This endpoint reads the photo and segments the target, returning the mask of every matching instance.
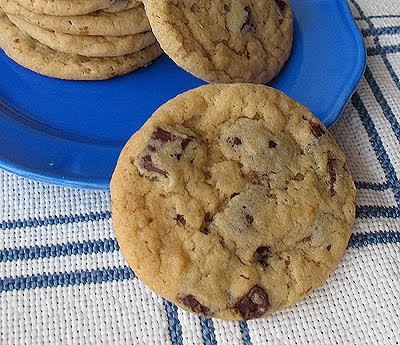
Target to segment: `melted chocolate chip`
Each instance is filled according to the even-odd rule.
[[[212,316],[213,313],[211,312],[209,308],[203,305],[192,295],[187,295],[181,294],[179,295],[178,296],[178,300],[184,305],[192,310],[193,312],[202,314],[205,316]]]
[[[330,193],[332,197],[335,195],[336,195],[335,185],[337,177],[336,174],[336,159],[333,159],[329,158],[327,164],[327,168],[330,179]]]
[[[242,144],[242,140],[240,138],[236,137],[228,137],[228,142],[232,147],[237,146]]]
[[[300,173],[297,173],[295,177],[294,178],[295,181],[300,181],[304,180],[304,175]]]
[[[264,186],[270,188],[270,179],[268,174],[266,173],[264,173],[264,174],[253,171],[251,171],[248,176],[252,184]]]
[[[245,219],[246,217],[246,221],[250,224],[251,224],[255,221],[254,220],[253,216],[252,216],[248,214],[246,214]]]
[[[332,245],[329,245],[326,247],[327,251],[330,251],[332,247]]]
[[[206,227],[203,228],[199,231],[203,233],[203,234],[208,235],[210,232],[210,230]]]
[[[321,136],[325,134],[325,132],[323,128],[317,123],[310,121],[309,123],[309,127],[312,133],[316,138],[320,138]]]
[[[232,199],[240,194],[236,192],[234,193],[230,196],[230,199]]]
[[[263,266],[268,266],[268,260],[271,256],[271,248],[268,246],[261,246],[259,247],[258,247],[255,253],[255,260],[260,264]]]
[[[168,172],[161,169],[157,167],[153,164],[152,159],[150,155],[147,155],[142,158],[143,163],[143,167],[148,171],[157,173],[167,178],[169,174],[168,173]]]
[[[192,138],[184,138],[186,139],[182,139],[181,146],[182,150],[185,150],[187,146],[192,140]]]
[[[152,135],[154,139],[160,140],[164,142],[176,140],[177,138],[177,136],[159,127],[156,127]]]
[[[255,33],[257,24],[253,14],[250,6],[246,6],[244,9],[246,13],[246,19],[244,23],[241,28],[241,32],[244,34],[250,31],[250,32]]]
[[[207,212],[204,217],[204,220],[205,224],[203,228],[200,231],[204,234],[208,235],[210,232],[208,225],[212,222],[213,218],[212,214],[208,212]]]
[[[204,217],[204,221],[207,223],[211,223],[213,219],[213,218],[211,213],[207,212]]]
[[[187,224],[186,223],[186,221],[183,215],[177,214],[175,218],[173,219],[176,220],[177,224],[179,223],[183,225]]]
[[[288,258],[284,261],[285,267],[287,269],[289,267],[291,260],[289,256],[286,257]]]
[[[279,8],[282,13],[285,10],[286,6],[286,5],[285,1],[281,0],[275,0],[275,1]]]
[[[265,314],[270,306],[268,296],[264,290],[258,285],[256,285],[234,305],[234,309],[238,311],[244,320],[246,320],[259,317]]]
[[[312,237],[310,234],[309,236],[305,237],[300,241],[302,242],[307,242],[311,241]]]
[[[276,148],[277,147],[277,143],[271,140],[270,139],[268,146],[269,144],[269,148]]]

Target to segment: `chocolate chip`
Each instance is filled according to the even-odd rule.
[[[284,261],[285,267],[287,269],[289,267],[291,260],[289,256],[286,257],[288,258]]]
[[[326,247],[327,251],[330,251],[332,247],[332,245],[329,245]]]
[[[277,143],[271,140],[269,142],[269,148],[276,148],[277,147]]]
[[[156,127],[152,135],[154,139],[160,140],[164,142],[176,140],[177,138],[177,136],[159,127]]]
[[[240,138],[236,137],[228,137],[228,142],[232,147],[237,146],[242,144],[242,140]]]
[[[259,185],[264,186],[270,188],[270,178],[268,174],[269,173],[260,173],[253,171],[252,171],[248,174],[248,178],[250,179],[250,182],[256,185]]]
[[[317,123],[310,121],[309,122],[309,127],[312,133],[316,138],[320,138],[321,136],[325,134],[325,132],[323,128]]]
[[[240,194],[236,192],[234,193],[230,196],[230,199],[232,199]]]
[[[257,24],[253,14],[250,6],[246,6],[244,9],[246,12],[246,19],[244,23],[241,28],[241,32],[244,34],[250,31],[250,32],[255,33]]]
[[[337,162],[336,159],[329,158],[327,164],[327,168],[330,179],[330,193],[332,197],[335,195],[336,195],[335,185],[337,177],[336,172],[336,166]]]
[[[251,224],[255,221],[254,220],[253,216],[252,216],[248,214],[247,213],[245,217],[248,223]]]
[[[279,8],[282,13],[284,11],[286,7],[286,3],[284,1],[280,0],[275,0],[275,1]]]
[[[154,146],[150,145],[148,145],[148,147],[150,151],[155,152],[156,150],[156,148]]]
[[[271,256],[271,248],[268,246],[261,246],[259,247],[258,247],[255,253],[255,260],[260,264],[263,266],[268,266],[268,260]]]
[[[203,234],[208,235],[210,232],[210,230],[206,227],[203,228],[199,231],[203,233]]]
[[[259,317],[265,314],[270,306],[268,296],[264,290],[258,285],[256,285],[234,305],[234,309],[238,311],[244,320],[248,320],[250,319]]]
[[[311,241],[312,237],[310,234],[309,236],[305,237],[300,241],[302,242],[307,242]]]
[[[297,173],[295,177],[294,178],[295,181],[300,181],[304,180],[304,175],[300,173]]]
[[[157,167],[153,164],[152,159],[150,155],[147,155],[142,158],[143,163],[143,167],[147,170],[151,172],[154,172],[160,174],[166,178],[168,177],[168,172],[165,171]]]
[[[200,231],[204,234],[208,235],[210,232],[208,225],[213,221],[213,217],[211,213],[207,212],[204,217],[204,220],[205,224],[203,228]]]
[[[182,150],[185,150],[187,146],[192,140],[192,138],[184,138],[186,139],[182,139],[181,146]]]
[[[175,218],[173,219],[176,220],[177,224],[179,223],[183,225],[187,224],[186,223],[186,221],[183,215],[177,214]]]
[[[212,316],[213,313],[211,312],[209,308],[203,305],[192,295],[189,295],[181,294],[179,295],[178,296],[178,300],[184,305],[193,311],[193,312],[202,314],[205,316]]]
[[[213,218],[211,213],[207,212],[204,217],[204,221],[207,223],[211,223],[213,219]]]

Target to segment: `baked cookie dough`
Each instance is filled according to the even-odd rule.
[[[151,31],[131,35],[117,36],[93,36],[73,35],[57,32],[26,22],[20,18],[12,15],[8,15],[10,21],[23,31],[33,38],[55,50],[70,54],[75,54],[94,57],[108,57],[125,55],[133,53],[145,48],[157,41]]]
[[[268,82],[278,74],[289,57],[292,45],[293,29],[291,8],[288,0],[226,0],[222,1],[202,0],[179,1],[163,0],[144,0],[145,8],[153,31],[162,48],[178,65],[194,75],[209,82],[243,82],[264,83]]]
[[[44,14],[58,16],[84,15],[95,11],[102,10],[110,12],[117,12],[139,6],[141,2],[134,0],[62,0],[12,0],[16,3],[24,7],[30,11],[40,14]]]
[[[239,320],[262,317],[297,302],[323,283],[343,255],[351,233],[355,215],[355,188],[343,153],[324,125],[303,106],[277,90],[262,85],[246,84],[214,85],[205,86],[186,92],[160,107],[138,132],[134,134],[121,152],[111,183],[112,211],[116,236],[124,257],[141,280],[163,297],[192,312],[208,317]]]
[[[28,10],[17,3],[10,0],[2,0],[1,7],[4,12],[19,17],[25,21],[38,26],[58,32],[79,35],[95,35],[114,36],[129,35],[149,31],[150,27],[149,23],[142,5],[131,9],[116,13],[110,13],[103,11],[99,11],[85,15],[69,16],[62,16],[42,15]]]
[[[38,73],[48,76],[63,79],[86,80],[97,80],[106,79],[131,72],[141,67],[148,65],[155,59],[163,53],[157,42],[152,44],[144,49],[131,54],[115,57],[89,57],[78,55],[68,54],[56,51],[32,38],[15,26],[7,17],[5,13],[0,11],[0,46],[9,57],[21,65]]]

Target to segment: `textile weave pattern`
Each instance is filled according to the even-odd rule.
[[[0,344],[227,344],[231,345],[270,344],[400,344],[400,98],[400,1],[349,0],[350,7],[365,40],[368,58],[364,76],[340,120],[332,129],[333,134],[347,155],[350,169],[356,182],[357,192],[356,222],[348,248],[341,262],[324,285],[298,304],[266,318],[245,322],[230,322],[197,317],[164,300],[144,286],[124,261],[113,233],[109,192],[65,188],[32,181],[0,170]]]

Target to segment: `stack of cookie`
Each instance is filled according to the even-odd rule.
[[[54,1],[44,0],[29,2],[18,0],[2,0],[0,7],[0,47],[14,60],[24,66],[41,74],[62,79],[89,80],[95,80],[106,79],[133,71],[150,63],[159,56],[162,52],[152,32],[142,4],[135,0],[93,0],[89,1],[81,0],[58,0]]]

